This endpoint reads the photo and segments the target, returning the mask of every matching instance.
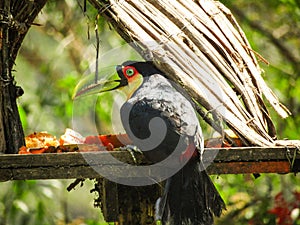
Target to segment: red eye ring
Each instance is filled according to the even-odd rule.
[[[132,66],[126,66],[123,68],[123,72],[124,76],[128,78],[128,79],[131,78],[138,73],[136,69]]]

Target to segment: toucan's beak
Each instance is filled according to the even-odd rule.
[[[122,81],[119,77],[114,67],[114,73],[108,76],[101,76],[101,74],[99,74],[100,80],[96,80],[94,74],[93,74],[86,76],[81,80],[80,81],[75,88],[74,93],[72,97],[74,99],[80,97],[96,94],[116,89],[122,86]]]

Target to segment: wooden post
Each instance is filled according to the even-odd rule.
[[[154,216],[155,208],[155,203],[157,199],[161,196],[161,189],[158,184],[138,187],[122,185],[110,181],[106,179],[102,179],[101,185],[102,195],[102,210],[105,220],[109,222],[117,222],[118,225],[128,225],[126,224],[135,225],[155,225],[155,220]]]
[[[117,188],[118,190],[117,184],[108,180],[104,178],[102,179],[98,179],[98,181],[102,181],[98,183],[101,187],[98,188],[102,191],[101,201],[102,199],[101,206],[102,212],[106,221],[118,221],[119,206],[118,201],[118,193]]]

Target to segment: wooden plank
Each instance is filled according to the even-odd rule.
[[[291,167],[289,162],[287,161],[272,161],[268,162],[240,162],[220,163],[216,163],[211,166],[208,167],[207,170],[209,174],[219,174],[220,171],[222,171],[222,174],[236,174],[257,173],[279,173],[283,174],[292,172],[291,171]]]
[[[77,166],[86,164],[86,159],[89,159],[91,165],[107,164],[112,165],[111,156],[112,156],[123,162],[134,163],[130,154],[125,151],[113,151],[107,152],[81,152],[59,153],[37,154],[27,154],[23,155],[5,154],[0,155],[1,169],[4,168],[36,167],[43,166]],[[288,149],[284,147],[274,147],[270,148],[254,147],[242,147],[238,148],[207,148],[206,151],[217,151],[218,153],[213,162],[247,161],[256,161],[287,160],[287,155],[293,156],[298,149],[294,147]],[[136,154],[135,156],[140,163],[148,163],[142,155]],[[296,158],[300,158],[299,153]]]
[[[113,168],[116,174],[121,174],[126,167],[122,162],[134,164],[133,160],[130,154],[125,151],[115,151],[111,152],[82,152],[37,154],[20,155],[6,154],[0,155],[0,181],[14,180],[37,179],[60,179],[83,178],[98,178],[102,176],[93,169],[99,167],[103,171],[109,171]],[[208,171],[211,174],[227,174],[250,173],[287,173],[295,171],[299,171],[300,157],[299,151],[295,146],[288,149],[284,147],[263,148],[257,147],[245,147],[243,148],[233,148],[207,149],[207,152],[217,151],[217,155],[213,161],[215,162],[209,166]],[[150,163],[140,154],[135,154],[138,164],[145,164]],[[291,169],[290,162],[294,161],[294,168]],[[115,157],[118,160],[112,160],[111,156]]]
[[[215,159],[215,161],[228,161],[226,162],[235,161],[256,161],[277,160],[286,160],[287,158],[287,154],[293,155],[296,150],[297,152],[297,148],[293,147],[294,148],[280,147],[241,147],[239,148],[231,148],[209,149],[206,150],[215,150],[219,151],[219,153]]]
[[[133,163],[133,160],[128,152],[115,151],[117,152],[86,152],[56,153],[34,154],[15,155],[13,154],[0,155],[1,168],[19,168],[24,167],[22,168],[35,167],[50,167],[68,166],[70,167],[75,166],[86,165],[87,164],[86,159],[88,159],[91,165],[95,165],[100,164],[107,165],[105,164],[112,165],[111,155],[112,156],[124,162]],[[102,161],[97,161],[100,159]]]
[[[119,213],[119,205],[118,198],[119,194],[118,189],[118,184],[114,182],[112,182],[106,179],[102,179],[101,186],[102,194],[101,198],[102,196],[101,206],[102,212],[106,221],[118,221]]]
[[[119,211],[118,220],[114,220],[120,222],[117,224],[124,225],[130,224],[155,225],[156,223],[154,217],[155,203],[161,195],[161,186],[157,185],[137,186],[129,186],[117,184],[118,190],[118,199]],[[113,220],[108,220],[105,218],[107,222]],[[111,192],[110,195],[114,195]]]

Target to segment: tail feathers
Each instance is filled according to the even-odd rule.
[[[206,172],[200,169],[200,162],[195,159],[191,159],[181,170],[167,181],[164,194],[158,201],[156,207],[157,218],[161,220],[163,225],[213,225],[213,215],[218,216],[219,217],[225,208],[225,204]]]

